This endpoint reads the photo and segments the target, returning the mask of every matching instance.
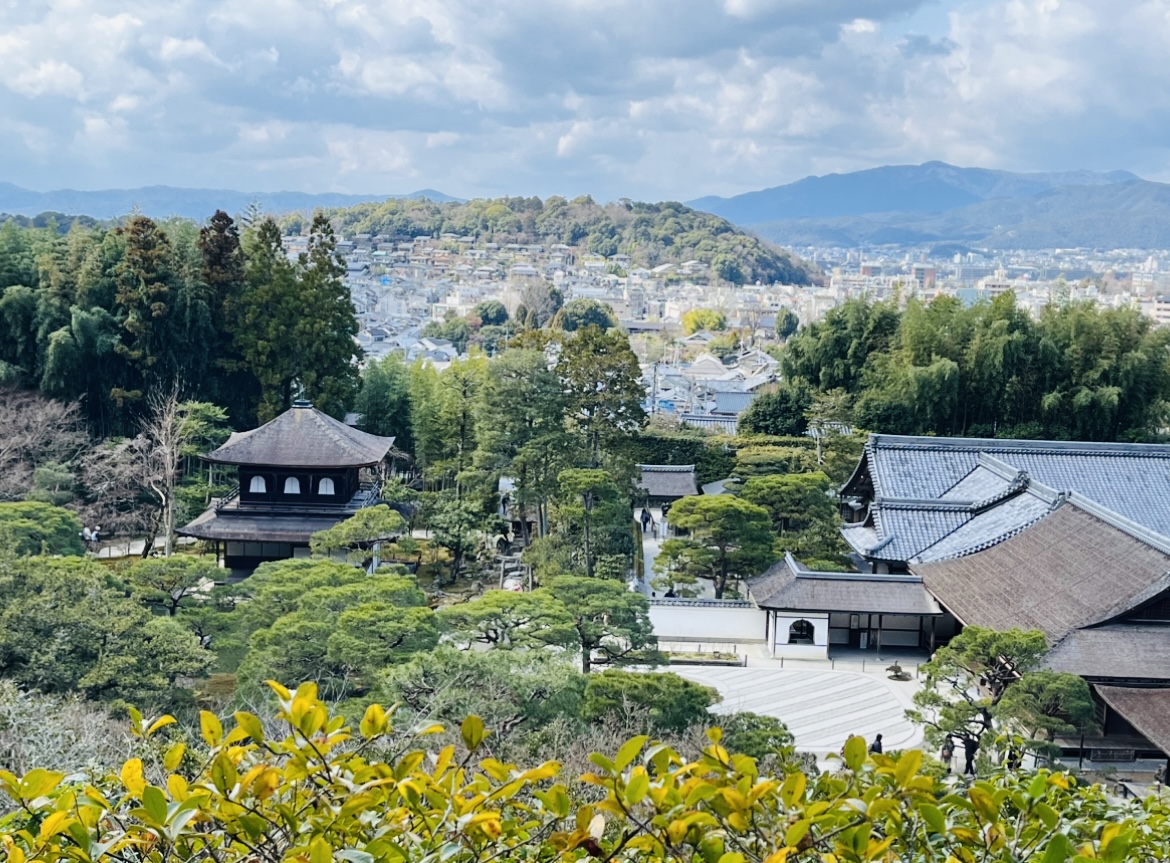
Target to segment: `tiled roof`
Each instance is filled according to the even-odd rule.
[[[1073,629],[1108,622],[1170,587],[1170,546],[1142,534],[1142,528],[1117,519],[1089,502],[1072,499],[1026,530],[983,551],[955,559],[911,565],[911,570],[922,577],[930,592],[964,623],[998,629],[1040,629],[1054,643]]]
[[[202,457],[207,461],[226,464],[316,468],[335,467],[360,467],[379,463],[393,446],[394,438],[377,436],[352,428],[303,402],[256,429],[232,434],[226,443]]]
[[[716,404],[715,412],[719,413],[737,415],[745,411],[756,397],[757,393],[747,392],[716,392],[714,396]]]
[[[1154,625],[1120,624],[1074,630],[1057,643],[1047,655],[1045,662],[1052,670],[1071,673],[1099,680],[1148,680],[1165,681],[1170,686],[1170,627]]]
[[[1170,538],[1170,445],[1068,442],[870,435],[863,465],[870,471],[876,495],[885,498],[938,498],[958,489],[962,481],[995,483],[988,476],[971,477],[978,467],[990,463],[986,456],[1015,470],[1026,472],[1033,480],[1061,492],[1073,491],[1135,522]]]
[[[1138,688],[1103,686],[1094,686],[1097,692],[1107,704],[1119,713],[1137,730],[1164,753],[1170,756],[1170,688]]]
[[[917,577],[818,572],[807,570],[788,554],[784,559],[748,583],[750,595],[760,608],[781,610],[894,614],[933,615],[942,611]]]
[[[671,465],[637,465],[641,471],[639,486],[647,492],[648,496],[662,498],[679,498],[698,494],[696,483],[694,465],[677,466]]]
[[[701,414],[682,413],[678,417],[680,423],[692,427],[730,435],[736,435],[738,426],[738,418],[733,416],[720,416]]]
[[[332,527],[352,514],[348,512],[340,513],[336,516],[287,514],[283,515],[218,515],[214,509],[209,509],[195,520],[178,530],[179,534],[205,540],[230,541],[307,543],[313,534]]]

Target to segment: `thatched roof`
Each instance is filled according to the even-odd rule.
[[[239,465],[313,468],[349,468],[373,465],[382,461],[393,446],[394,438],[377,436],[357,430],[312,407],[311,403],[298,401],[292,408],[259,428],[247,432],[233,433],[227,442],[214,451],[203,456],[205,460],[216,463]]]
[[[922,577],[927,589],[963,623],[997,629],[1039,629],[1054,643],[1075,629],[1108,622],[1170,588],[1170,552],[1165,541],[1083,500],[1073,499],[1021,533],[986,550],[957,559],[912,565],[911,570]]]
[[[1170,756],[1170,688],[1138,688],[1103,686],[1095,686],[1096,691],[1106,703],[1120,714],[1137,730],[1164,753]]]

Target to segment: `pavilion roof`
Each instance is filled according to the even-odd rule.
[[[257,429],[235,433],[219,448],[203,456],[208,462],[241,465],[316,468],[347,468],[379,464],[393,446],[394,438],[372,435],[351,427],[316,409],[310,403],[297,401],[293,407]]]
[[[758,608],[780,610],[919,615],[936,615],[942,613],[939,605],[925,589],[921,580],[913,576],[811,571],[787,553],[785,558],[748,583],[750,593]]]

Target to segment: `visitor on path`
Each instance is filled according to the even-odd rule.
[[[875,736],[873,743],[869,746],[869,752],[872,754],[883,754],[882,735],[880,733]]]
[[[978,750],[978,742],[972,738],[966,738],[964,742],[965,762],[964,773],[973,776],[975,775],[974,761]]]
[[[954,745],[952,737],[948,736],[945,740],[941,749],[940,758],[946,769],[946,773],[950,774],[952,770],[952,763],[954,752]]]
[[[652,516],[644,506],[641,511],[640,518],[643,534],[647,533],[652,520]]]

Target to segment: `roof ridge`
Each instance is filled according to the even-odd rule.
[[[997,451],[1059,452],[1075,455],[1089,455],[1113,453],[1125,453],[1137,456],[1154,457],[1170,457],[1170,444],[1037,440],[998,438],[976,438],[870,434],[870,441],[884,449],[909,449],[951,451]]]

